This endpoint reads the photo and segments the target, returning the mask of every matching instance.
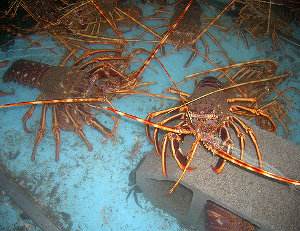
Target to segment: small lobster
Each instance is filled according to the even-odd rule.
[[[205,59],[210,61],[207,56],[208,56],[209,49],[207,41],[204,40],[203,35],[207,35],[210,40],[218,47],[226,59],[230,60],[227,54],[212,33],[208,31],[212,25],[216,25],[216,22],[228,9],[233,3],[229,3],[219,15],[209,22],[204,22],[203,17],[203,11],[201,7],[197,2],[198,1],[193,1],[192,5],[184,18],[182,22],[170,37],[168,42],[174,45],[176,49],[188,48],[192,50],[192,54],[186,62],[184,67],[187,67],[200,53],[197,47],[197,41],[200,40],[205,48]],[[175,18],[176,19],[182,8],[186,4],[186,0],[182,1],[178,1],[175,6],[175,12],[173,16],[170,20],[172,24]]]

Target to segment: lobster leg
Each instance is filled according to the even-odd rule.
[[[187,93],[176,88],[177,89],[170,87],[172,88],[168,88],[167,91],[167,92],[175,94],[177,94],[183,102],[188,102],[188,98],[192,97],[191,96],[191,95]]]
[[[153,135],[155,150],[156,148],[156,152],[159,156],[161,152],[159,145],[158,135],[159,129],[155,128],[154,131]],[[178,114],[177,114],[162,121],[160,124],[164,126],[167,123],[175,119],[180,116],[185,115],[182,113]],[[175,126],[180,126],[183,122],[181,122],[177,125]]]
[[[82,140],[86,145],[89,151],[92,151],[92,146],[87,139],[82,129],[79,124],[78,125],[76,121],[75,121],[68,108],[67,105],[64,105],[64,109],[68,118],[69,118],[72,123],[74,127],[75,132]]]
[[[180,176],[176,182],[169,191],[170,194],[173,193],[176,188],[184,177],[186,172],[188,169],[191,163],[196,152],[198,146],[201,140],[201,137],[197,134],[195,134],[195,141],[193,143],[188,155],[188,161],[185,167]]]
[[[227,147],[227,153],[230,153],[230,150],[233,145],[233,143],[229,133],[227,127],[226,128],[224,124],[224,126],[220,128],[220,135],[219,135],[223,141],[223,145],[224,143]],[[222,172],[226,162],[227,161],[220,157],[217,163],[213,168],[212,166],[213,171],[218,174]]]
[[[184,65],[184,67],[188,67],[195,59],[199,53],[199,51],[196,46],[196,44],[193,44],[192,51],[191,55],[190,56]]]
[[[166,163],[166,162],[167,146],[169,142],[169,139],[168,134],[170,133],[167,133],[163,138],[162,146],[161,157],[162,161],[161,159],[162,167],[162,174],[163,176],[167,176]]]
[[[88,113],[79,108],[78,107],[78,111],[81,115],[84,120],[89,126],[93,127],[99,131],[106,137],[112,137],[113,135],[112,131],[103,125],[95,118]]]
[[[23,116],[22,118],[23,126],[25,132],[29,133],[31,132],[29,128],[28,130],[27,123],[27,122],[32,116],[33,112],[34,112],[36,107],[35,105],[31,105],[31,107],[26,112]]]
[[[229,103],[239,102],[243,102],[256,103],[257,102],[256,98],[238,97],[240,98],[233,98],[227,99],[228,104]]]
[[[271,131],[274,132],[275,132],[276,128],[277,128],[273,120],[270,115],[269,115],[262,110],[238,105],[234,105],[229,108],[230,111],[236,114],[240,114],[244,112],[248,113],[247,112],[257,116],[261,116],[265,118],[271,123],[272,127]]]
[[[241,132],[238,126],[236,126],[230,119],[229,121],[230,125],[232,126],[237,136],[240,140],[240,150],[241,148],[240,155],[240,159],[243,160],[244,158],[245,141],[245,137],[244,133]]]
[[[100,15],[108,22],[112,29],[117,35],[119,38],[123,38],[123,34],[122,33],[117,27],[113,21],[108,17],[106,12],[102,10],[102,7],[101,7],[99,2],[94,0],[91,0],[91,2],[95,7],[99,13],[99,15]]]
[[[212,166],[212,170],[217,174],[220,174],[223,170],[226,163],[226,160],[222,158],[219,158],[218,161],[215,166]]]
[[[161,115],[166,114],[171,111],[175,109],[171,108],[168,108],[170,109],[167,109],[155,112],[149,113],[146,119],[148,121],[152,121],[150,120],[156,117]],[[150,126],[148,125],[146,125],[146,134],[150,141],[152,140],[151,137],[150,130]]]
[[[136,19],[132,16],[126,12],[122,11],[120,8],[116,7],[116,10],[128,17],[128,18],[140,26],[144,29],[149,32],[155,36],[160,39],[162,39],[162,37],[150,28],[147,26],[143,24],[138,20]]]
[[[53,105],[52,110],[52,130],[55,140],[55,146],[56,144],[55,151],[55,160],[57,161],[59,160],[60,146],[61,142],[60,137],[60,130],[58,122],[57,113],[57,105]]]
[[[259,166],[261,168],[263,168],[262,163],[262,155],[258,146],[258,144],[254,133],[252,129],[241,120],[238,118],[234,116],[231,116],[230,119],[231,119],[238,123],[246,132],[250,137],[255,147],[257,155]]]
[[[153,142],[154,140],[154,146],[156,150],[156,154],[159,155],[161,152],[161,148],[160,150],[158,136],[159,129],[155,128],[157,129],[154,129],[153,136],[153,141],[151,140],[149,141]]]
[[[42,108],[40,123],[40,126],[37,134],[35,140],[33,149],[31,158],[34,162],[35,158],[36,153],[37,149],[37,148],[39,144],[43,138],[45,134],[46,128],[45,129],[46,119],[46,115],[48,106],[47,105],[43,105]]]
[[[179,113],[177,114],[176,114],[172,116],[167,118],[160,122],[161,125],[165,125],[167,123],[176,119],[183,119],[179,117],[185,116],[184,115],[184,113]],[[152,143],[154,142],[155,144],[155,140],[157,140],[158,133],[159,129],[157,128],[154,129],[153,138],[155,139],[150,139],[150,140]]]
[[[176,162],[179,168],[183,171],[184,171],[186,165],[188,160],[187,159],[182,153],[182,152],[179,146],[179,141],[182,139],[176,134],[172,134],[171,138],[170,136],[171,147],[172,155]],[[194,169],[190,167],[186,170],[191,171]],[[174,137],[175,136],[177,137]]]
[[[163,156],[163,149],[162,152],[159,146],[159,142],[158,135],[159,129],[157,128],[155,128],[153,136],[154,140],[154,144],[156,151],[157,155],[161,156],[162,154]],[[160,122],[160,125],[164,126],[166,123],[174,119],[174,117],[177,117],[184,113],[179,113],[181,114],[177,114],[164,120],[165,121]],[[185,122],[180,122],[177,126],[183,125],[181,124]],[[170,137],[171,137],[171,135],[167,135]]]
[[[96,54],[103,53],[113,53],[120,54],[121,56],[122,50],[120,49],[97,49],[99,50],[92,51],[88,51],[86,52],[82,55],[78,59],[74,64],[74,66],[76,66],[84,60]]]

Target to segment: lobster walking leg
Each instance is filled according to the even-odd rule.
[[[227,153],[230,153],[231,148],[233,145],[233,143],[227,128],[228,127],[224,125],[224,126],[220,128],[220,136],[222,140],[224,145],[227,146]],[[226,162],[227,161],[222,158],[219,158],[218,162],[217,162],[216,166],[212,167],[213,171],[218,174],[220,174],[223,170]]]
[[[57,161],[59,160],[60,146],[61,142],[60,135],[60,130],[57,115],[57,105],[53,105],[52,110],[52,132],[54,136],[55,142],[55,160]]]
[[[171,142],[171,149],[172,155],[176,162],[179,168],[180,168],[183,172],[185,168],[188,160],[187,160],[186,156],[183,155],[181,150],[179,146],[179,143],[180,139],[177,134],[172,134],[170,138],[169,138]],[[192,166],[187,169],[189,171],[193,170]]]
[[[66,114],[72,123],[74,127],[76,135],[77,133],[78,135],[81,139],[86,145],[89,151],[90,151],[94,148],[92,146],[87,139],[81,127],[80,126],[75,120],[71,114],[67,105],[64,105],[64,109],[66,113]]]
[[[40,123],[40,126],[36,136],[33,149],[31,158],[34,162],[35,158],[36,153],[37,149],[37,148],[39,144],[43,138],[45,134],[46,128],[45,129],[46,121],[46,116],[48,105],[43,105],[42,108]]]
[[[166,159],[167,151],[166,153],[167,147],[167,146],[169,143],[168,134],[165,134],[164,139],[163,137],[162,148],[161,158],[162,168],[162,174],[163,176],[167,176],[166,163]]]
[[[31,105],[31,106],[26,112],[23,116],[22,119],[23,127],[25,132],[29,133],[31,132],[29,128],[28,130],[27,123],[27,122],[32,116],[32,115],[36,108],[36,105]]]
[[[236,125],[231,121],[229,121],[230,126],[232,126],[237,136],[240,140],[240,159],[243,160],[244,158],[245,142],[245,137],[244,133],[242,133],[237,125]]]
[[[149,113],[146,119],[148,121],[152,121],[150,120],[156,117],[161,115],[166,114],[173,110],[173,108],[168,108],[170,109],[162,110],[157,112]],[[146,134],[149,139],[149,140],[153,142],[153,139],[151,138],[150,131],[150,127],[148,124],[145,129],[146,129]]]
[[[256,138],[252,129],[241,120],[238,118],[234,116],[230,117],[230,119],[238,123],[246,132],[250,137],[255,147],[257,155],[259,166],[261,168],[263,168],[262,161],[262,155],[258,146],[258,144]]]
[[[89,126],[93,127],[99,131],[106,137],[112,137],[113,135],[112,131],[103,125],[95,118],[88,113],[85,112],[79,108],[78,109],[78,110],[80,114],[84,120]]]
[[[188,159],[189,159],[185,167],[185,168],[176,182],[169,191],[170,194],[174,192],[174,191],[177,187],[185,175],[191,163],[196,152],[198,146],[201,141],[201,137],[198,135],[196,135],[195,140],[193,143],[188,155]]]
[[[270,115],[269,115],[262,110],[253,108],[251,108],[239,105],[234,105],[229,108],[230,111],[236,114],[240,114],[244,112],[252,114],[257,116],[261,116],[268,120],[271,124],[272,128],[271,127],[271,132],[274,132],[276,130],[276,126],[273,120]]]

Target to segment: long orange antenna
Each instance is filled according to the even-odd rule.
[[[207,25],[199,34],[192,42],[192,43],[196,43],[197,41],[198,40],[206,33],[211,26],[215,24],[218,19],[229,9],[233,6],[232,5],[236,2],[236,0],[232,0],[216,17],[209,23]]]
[[[136,73],[136,78],[138,78],[145,70],[147,66],[148,65],[159,50],[167,40],[170,35],[171,35],[182,20],[184,16],[188,10],[191,5],[193,1],[194,0],[190,0],[189,2],[183,11],[178,17],[173,25],[172,24],[166,33],[165,33],[163,37],[159,43],[154,49],[144,63]]]
[[[278,181],[284,183],[286,183],[298,186],[300,185],[300,181],[288,178],[281,176],[275,174],[254,166],[234,157],[231,155],[221,150],[213,148],[206,143],[206,147],[220,157],[234,164],[244,168],[248,170]],[[188,130],[182,129],[176,129],[171,127],[165,126],[146,120],[140,118],[133,115],[122,112],[110,107],[99,107],[99,109],[110,111],[114,113],[139,122],[165,131],[172,132],[180,134],[193,135],[193,132]],[[47,100],[28,102],[24,102],[18,103],[14,105],[12,104],[0,105],[0,108],[2,108],[14,106],[18,106],[34,104],[59,103],[74,103],[89,102],[106,101],[102,98],[91,98],[87,99],[74,99],[52,100]]]
[[[222,150],[217,149],[210,147],[208,149],[213,152],[220,157],[234,164],[244,168],[251,171],[267,177],[278,181],[284,183],[292,184],[293,185],[300,186],[300,182],[299,180],[295,180],[281,176],[278,175],[262,169],[260,168],[245,162],[229,154]]]
[[[100,4],[99,2],[95,0],[91,0],[91,2],[95,7],[101,16],[105,18],[105,19],[109,24],[114,32],[118,35],[119,38],[123,38],[122,32],[120,30],[119,31],[117,27],[111,19],[107,16],[105,12],[101,9]]]
[[[3,108],[15,107],[19,106],[32,105],[49,104],[64,103],[81,103],[102,102],[107,102],[107,99],[102,97],[96,97],[92,98],[75,98],[57,99],[45,100],[29,101],[14,103],[12,103],[0,105],[0,109]],[[180,108],[206,97],[217,93],[223,91],[239,87],[244,86],[251,84],[264,82],[271,81],[279,79],[288,77],[288,74],[283,74],[281,75],[263,79],[250,81],[234,85],[216,90],[203,95],[182,104],[178,106],[172,108],[171,107],[169,112],[171,112],[179,109]]]

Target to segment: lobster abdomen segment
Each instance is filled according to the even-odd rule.
[[[45,72],[48,71],[51,66],[47,64],[42,63],[28,60],[21,59],[14,62],[4,75],[3,79],[5,83],[6,82],[14,81],[23,85],[36,88],[40,88]]]

